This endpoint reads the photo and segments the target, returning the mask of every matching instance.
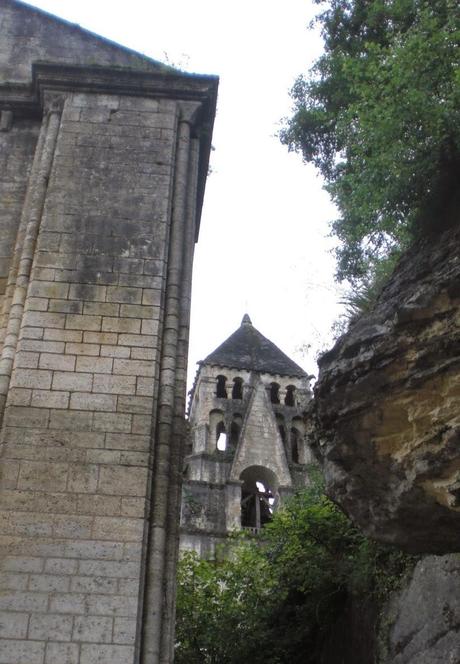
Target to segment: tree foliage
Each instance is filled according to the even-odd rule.
[[[176,664],[241,664],[244,660],[257,664],[312,664],[320,661],[320,653],[350,596],[367,597],[385,596],[397,585],[411,558],[370,541],[354,528],[346,516],[324,495],[318,486],[299,494],[283,509],[276,513],[272,523],[264,528],[262,542],[257,539],[236,540],[231,556],[219,562],[204,560],[192,553],[186,553],[179,563],[176,635]]]
[[[381,259],[391,257],[428,226],[445,223],[454,208],[460,170],[460,12],[457,0],[315,0],[322,10],[315,21],[320,25],[324,43],[324,52],[307,75],[298,78],[292,90],[294,110],[281,135],[282,141],[317,167],[325,178],[326,188],[337,205],[340,216],[332,224],[332,231],[339,240],[337,277],[356,283],[370,274]]]

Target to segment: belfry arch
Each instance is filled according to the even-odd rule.
[[[277,492],[278,486],[278,480],[274,472],[267,468],[262,466],[250,466],[241,473],[240,478],[242,482],[241,491],[241,526],[258,532],[264,525],[270,521],[278,498]]]

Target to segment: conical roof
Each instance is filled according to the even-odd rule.
[[[240,327],[215,350],[204,359],[201,364],[206,365],[215,365],[238,369],[243,369],[272,374],[299,377],[306,377],[307,373],[284,353],[272,342],[260,333],[253,325],[249,316],[245,313]]]

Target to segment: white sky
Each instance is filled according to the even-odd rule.
[[[321,39],[306,28],[315,11],[311,0],[164,0],[29,0],[32,4],[156,59],[165,60],[188,71],[220,75],[218,107],[213,139],[212,174],[208,179],[199,240],[195,256],[189,373],[192,380],[196,370],[195,363],[210,353],[238,327],[246,311],[255,326],[309,372],[316,375],[315,354],[330,343],[330,326],[338,314],[340,295],[333,281],[334,261],[330,253],[333,243],[328,236],[328,221],[334,218],[335,212],[313,168],[303,164],[299,156],[289,153],[276,136],[282,118],[290,114],[291,102],[288,92],[298,74],[305,72],[321,51]],[[298,349],[307,344],[313,347],[306,353]]]

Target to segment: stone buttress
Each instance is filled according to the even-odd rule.
[[[181,73],[14,0],[0,0],[0,415],[1,422],[0,549],[0,662],[15,664],[162,664],[172,661],[172,627],[179,493],[180,450],[184,433],[184,406],[192,258],[202,204],[216,99],[217,78]]]

